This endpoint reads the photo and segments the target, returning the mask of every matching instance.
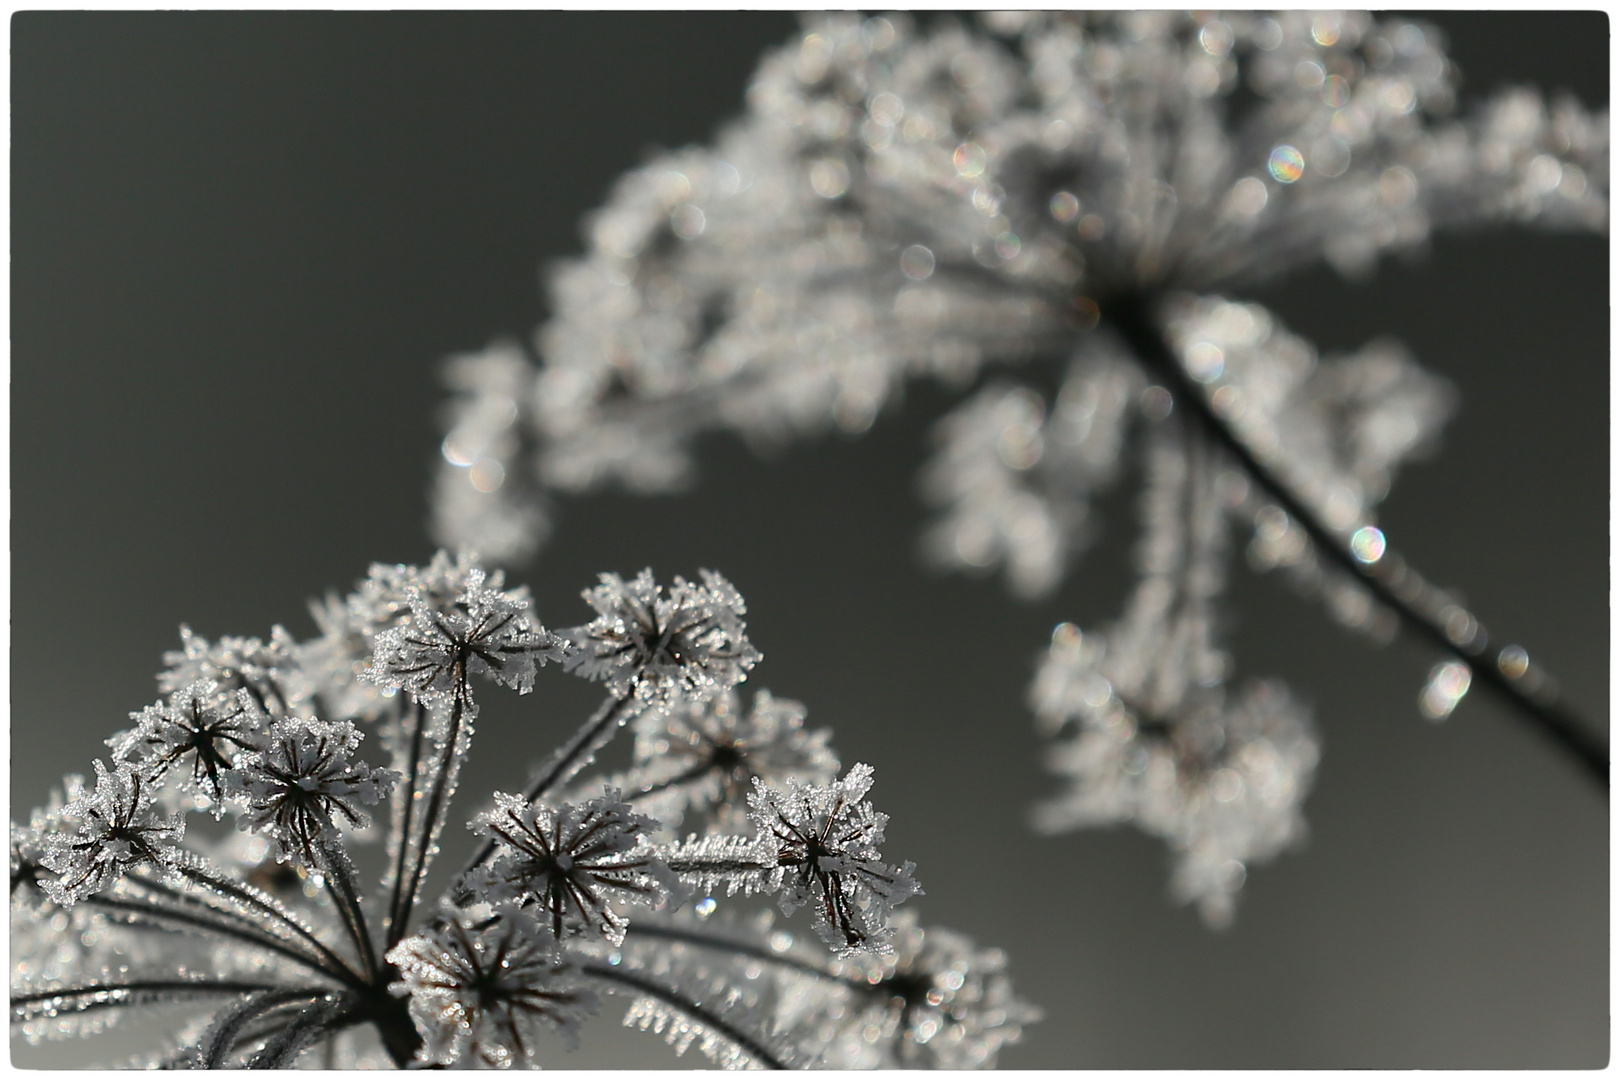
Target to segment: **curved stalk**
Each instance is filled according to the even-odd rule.
[[[579,968],[583,973],[602,980],[626,986],[645,996],[657,999],[686,1014],[719,1032],[766,1068],[775,1069],[787,1069],[787,1065],[751,1036],[739,1030],[704,1006],[687,1000],[666,986],[611,966],[588,964]]]
[[[203,917],[200,913],[165,908],[155,904],[97,896],[92,896],[80,902],[120,913],[132,922],[168,922],[196,928],[243,941],[253,946],[285,957],[312,971],[329,977],[349,986],[360,987],[365,984],[347,966],[329,967],[322,959],[262,932],[227,922]]]
[[[1509,678],[1487,652],[1481,634],[1461,644],[1452,638],[1435,614],[1419,610],[1404,579],[1417,577],[1392,550],[1370,565],[1361,563],[1347,548],[1345,538],[1336,535],[1279,477],[1257,459],[1254,453],[1212,409],[1205,394],[1190,380],[1159,327],[1147,296],[1131,295],[1116,298],[1102,306],[1102,318],[1118,331],[1137,358],[1261,489],[1301,527],[1318,551],[1399,616],[1402,626],[1468,666],[1473,680],[1497,693],[1524,719],[1578,763],[1608,796],[1608,747],[1578,719],[1551,700],[1539,700],[1520,679]]]
[[[795,957],[777,953],[767,947],[717,936],[706,935],[694,929],[650,925],[643,920],[633,923],[627,932],[627,937],[635,936],[654,937],[760,960],[858,989],[870,989],[872,985],[866,980],[840,976],[815,963]]]
[[[632,682],[624,697],[608,696],[596,711],[552,757],[526,789],[524,798],[531,804],[559,785],[565,783],[588,765],[619,729],[634,713],[636,684]],[[497,842],[487,838],[477,849],[463,869],[463,876],[481,866],[494,852]]]
[[[356,949],[363,970],[373,979],[379,967],[356,887],[354,870],[344,850],[325,838],[319,838],[313,846],[313,853],[326,886],[341,916],[345,927]]]
[[[97,1009],[149,1003],[145,995],[195,995],[251,993],[276,989],[275,984],[268,983],[188,980],[138,980],[129,982],[59,988],[11,996],[10,1001],[14,1021],[19,1019],[17,1009],[36,1003],[123,992],[126,997],[85,1003],[72,1011],[76,1014]]]
[[[426,807],[420,820],[420,835],[414,844],[408,829],[402,837],[402,844],[411,847],[414,851],[411,869],[403,887],[397,891],[398,901],[394,911],[390,915],[390,934],[402,937],[433,854],[435,839],[443,809],[448,800],[451,778],[460,765],[457,748],[464,719],[471,700],[464,661],[458,660],[455,667],[455,685],[449,718]],[[423,710],[420,722],[425,722],[426,714]]]
[[[286,927],[313,946],[321,957],[334,966],[352,974],[352,969],[335,953],[309,930],[277,906],[225,876],[212,874],[195,865],[183,865],[177,870],[182,876],[219,892],[270,917],[278,924]],[[147,878],[131,876],[131,879],[156,892],[165,892],[178,897],[186,896]]]
[[[398,796],[401,808],[397,835],[392,838],[396,846],[396,855],[384,928],[386,948],[390,948],[402,938],[408,917],[408,906],[404,901],[406,866],[410,856],[410,841],[417,781],[425,735],[425,709],[412,698],[404,710],[411,719],[411,738],[408,762]]]

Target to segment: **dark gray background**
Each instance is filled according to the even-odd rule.
[[[64,771],[85,770],[129,712],[155,699],[152,676],[183,620],[203,634],[313,633],[304,598],[353,582],[371,561],[425,560],[425,492],[437,452],[440,357],[529,331],[544,315],[535,267],[578,251],[577,221],[648,148],[703,140],[736,111],[759,52],[794,32],[786,14],[19,14],[12,17],[12,813],[24,813]],[[549,626],[584,620],[577,594],[600,571],[723,569],[749,598],[753,638],[767,656],[752,682],[809,703],[812,721],[834,726],[843,759],[877,766],[876,803],[893,816],[888,852],[919,863],[922,915],[1008,949],[1018,988],[1049,1013],[1002,1062],[1017,1067],[1598,1067],[1609,1059],[1607,808],[1585,779],[1495,702],[1475,694],[1441,727],[1419,720],[1413,702],[1432,656],[1405,641],[1380,652],[1335,629],[1278,581],[1236,572],[1231,640],[1244,673],[1283,675],[1313,701],[1325,741],[1307,848],[1251,873],[1234,930],[1215,935],[1165,899],[1166,850],[1131,830],[1036,838],[1023,824],[1033,799],[1052,790],[1022,698],[1034,658],[1058,619],[1096,625],[1119,610],[1135,519],[1130,494],[1111,501],[1103,540],[1055,600],[1020,606],[994,584],[920,570],[914,476],[945,395],[923,386],[861,441],[826,439],[763,463],[723,438],[707,445],[700,488],[681,498],[592,497],[565,504],[556,541],[523,571]],[[1589,721],[1607,720],[1607,239],[1498,232],[1440,239],[1425,259],[1391,261],[1363,285],[1313,271],[1264,294],[1291,327],[1332,351],[1392,333],[1462,389],[1441,455],[1404,472],[1382,516],[1395,542],[1435,580],[1462,588],[1488,626],[1544,659]],[[1572,89],[1591,107],[1608,100],[1605,15],[1441,14],[1470,96],[1516,80]],[[464,791],[508,787],[592,705],[590,689],[549,673],[533,697],[488,705]],[[619,1033],[612,1009],[565,1066],[672,1064],[656,1039]],[[109,1059],[94,1048],[16,1053],[17,1064]]]

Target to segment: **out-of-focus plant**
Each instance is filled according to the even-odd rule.
[[[971,393],[940,425],[924,486],[941,513],[923,543],[937,564],[979,572],[1002,568],[1015,595],[1049,594],[1090,536],[1089,508],[1134,447],[1144,479],[1140,580],[1117,623],[1090,630],[1058,625],[1030,695],[1064,790],[1036,813],[1042,829],[1127,821],[1166,839],[1175,853],[1174,891],[1215,924],[1227,921],[1248,868],[1295,842],[1320,749],[1300,700],[1277,680],[1237,684],[1216,633],[1233,526],[1247,533],[1250,566],[1283,571],[1341,622],[1381,642],[1402,630],[1442,654],[1418,700],[1429,719],[1444,719],[1473,684],[1499,692],[1606,786],[1607,748],[1558,705],[1554,681],[1520,645],[1491,637],[1455,595],[1431,584],[1395,551],[1374,517],[1400,462],[1428,447],[1451,408],[1453,391],[1387,340],[1327,359],[1261,307],[1233,295],[1319,261],[1351,276],[1443,229],[1515,224],[1606,231],[1608,117],[1519,88],[1454,118],[1456,74],[1433,26],[1352,12],[988,14],[972,29],[949,19],[819,17],[761,64],[744,114],[710,146],[669,153],[626,175],[586,227],[587,253],[552,276],[553,317],[536,335],[537,362],[515,343],[456,359],[435,511],[439,538],[514,560],[533,552],[550,530],[549,492],[671,490],[691,481],[693,437],[720,428],[763,447],[833,428],[857,435],[919,375]]]

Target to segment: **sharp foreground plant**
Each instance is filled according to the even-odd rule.
[[[997,375],[940,422],[924,486],[943,514],[923,539],[936,563],[974,571],[1002,567],[1015,594],[1049,594],[1088,537],[1090,500],[1115,479],[1136,426],[1145,485],[1139,583],[1116,625],[1090,630],[1058,626],[1030,694],[1066,790],[1037,812],[1043,829],[1127,821],[1166,839],[1176,854],[1173,890],[1215,924],[1228,920],[1247,869],[1297,840],[1319,749],[1306,709],[1279,681],[1236,685],[1215,633],[1232,525],[1248,530],[1251,566],[1281,570],[1345,624],[1382,641],[1403,627],[1445,654],[1419,698],[1425,716],[1445,718],[1474,682],[1500,692],[1606,785],[1608,750],[1558,707],[1552,680],[1520,645],[1494,641],[1456,597],[1430,584],[1394,552],[1373,516],[1400,463],[1430,443],[1451,408],[1451,390],[1387,341],[1327,360],[1261,307],[1223,296],[1321,260],[1350,275],[1445,228],[1512,222],[1598,231],[1607,229],[1607,117],[1521,89],[1495,96],[1468,118],[1451,119],[1456,75],[1431,26],[1352,13],[994,13],[973,31],[943,18],[919,31],[908,18],[811,18],[799,40],[766,57],[749,91],[749,111],[710,147],[670,153],[625,176],[586,229],[588,252],[552,278],[553,319],[537,334],[538,366],[516,345],[456,359],[447,372],[455,398],[437,490],[437,532],[509,560],[531,553],[549,531],[548,491],[583,492],[616,481],[635,491],[670,490],[690,480],[693,437],[720,428],[763,446],[833,428],[859,434],[914,375],[967,390],[991,363],[1019,364],[1022,381]]]
[[[626,1023],[660,1032],[681,1052],[693,1043],[723,1066],[987,1066],[1039,1013],[1012,995],[1001,954],[893,911],[920,890],[910,864],[890,865],[879,850],[887,818],[866,801],[873,770],[857,763],[841,777],[825,731],[806,732],[803,707],[759,691],[745,712],[735,689],[761,657],[746,638],[742,597],[717,573],[661,590],[648,571],[628,582],[610,573],[585,594],[599,617],[558,635],[534,622],[528,596],[472,561],[440,554],[426,567],[376,565],[354,594],[314,606],[322,636],[300,644],[278,626],[270,639],[203,640],[187,631],[158,681],[167,694],[109,740],[111,764],[96,759],[94,788],[70,776],[58,800],[11,830],[12,1021],[29,1040],[91,1034],[134,1011],[173,1022],[173,1005],[189,1006],[166,1045],[138,1063],[175,1067],[532,1066],[548,1056],[550,1032],[572,1039],[606,993],[630,996]],[[478,716],[473,676],[526,693],[551,662],[608,686],[603,706],[547,761],[521,795],[500,793],[468,825],[483,841],[438,902],[418,912]],[[784,915],[804,907],[829,952],[802,943],[767,910],[745,915],[710,895],[774,894]],[[632,768],[603,782],[578,776],[626,724],[636,733]],[[380,885],[366,889],[351,852],[374,835],[368,809],[389,805]],[[186,814],[233,819],[240,836],[187,837]],[[360,759],[365,747],[390,758],[390,769]]]

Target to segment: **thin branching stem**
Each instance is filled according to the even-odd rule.
[[[396,846],[396,860],[385,923],[385,938],[387,949],[397,943],[404,935],[409,905],[404,901],[405,870],[410,854],[415,795],[425,736],[425,710],[413,697],[404,710],[411,727],[411,740],[407,767],[399,796],[402,807],[400,812],[399,831],[393,839]]]
[[[1468,666],[1474,681],[1495,691],[1524,719],[1570,756],[1601,786],[1606,799],[1608,790],[1608,747],[1581,721],[1553,701],[1539,700],[1516,680],[1508,678],[1486,650],[1481,634],[1462,644],[1452,639],[1439,619],[1420,610],[1402,597],[1397,577],[1408,572],[1405,562],[1389,550],[1373,564],[1362,564],[1348,549],[1345,538],[1335,534],[1273,471],[1259,461],[1253,451],[1213,409],[1204,393],[1193,383],[1177,359],[1155,317],[1149,295],[1120,296],[1102,307],[1103,318],[1118,331],[1134,354],[1258,486],[1297,523],[1320,552],[1397,614],[1405,628]]]
[[[670,987],[612,966],[591,963],[580,966],[580,970],[586,975],[628,987],[643,995],[663,1002],[713,1029],[734,1044],[764,1067],[772,1069],[785,1069],[789,1067],[750,1034],[742,1031],[699,1003],[688,1000]]]
[[[637,683],[633,680],[623,697],[609,695],[592,715],[543,767],[525,791],[525,799],[532,803],[578,774],[613,737],[619,729],[634,713],[639,703],[635,693]],[[496,847],[495,839],[487,839],[476,850],[464,869],[464,875],[478,868],[492,856]]]
[[[321,837],[312,845],[314,857],[328,891],[334,901],[346,930],[356,949],[363,971],[372,974],[378,970],[377,960],[357,890],[354,870],[343,850],[327,838]]]
[[[816,963],[794,956],[777,953],[768,947],[723,936],[706,934],[699,930],[649,924],[643,920],[633,923],[627,932],[627,937],[651,937],[678,942],[729,954],[747,956],[823,979],[860,989],[868,989],[873,985],[863,978],[841,976]]]
[[[11,996],[10,1003],[13,1010],[36,1003],[107,994],[124,994],[121,998],[85,1003],[72,1010],[77,1013],[98,1009],[150,1003],[145,994],[190,995],[252,993],[276,988],[275,984],[254,982],[195,980],[136,980],[124,982],[84,985],[58,988]]]
[[[357,988],[366,985],[347,965],[332,967],[320,958],[262,932],[229,922],[205,917],[197,910],[187,911],[167,908],[148,902],[93,896],[80,902],[118,913],[131,922],[167,922],[196,928],[245,942],[255,947],[283,956],[310,970]],[[203,908],[202,912],[216,909]]]
[[[696,763],[684,771],[666,780],[644,787],[639,791],[625,797],[625,801],[631,803],[699,778],[721,767],[712,761]]]
[[[351,971],[348,964],[305,927],[276,905],[223,875],[210,873],[199,867],[182,865],[178,870],[182,875],[209,888],[217,891],[266,915],[278,925],[284,926],[313,946],[322,957],[333,965],[346,971]],[[129,878],[156,892],[166,892],[176,896],[187,896],[147,878],[133,876]]]
[[[415,855],[405,886],[400,892],[398,915],[392,922],[401,930],[407,925],[419,888],[433,854],[434,837],[447,796],[449,778],[456,763],[457,745],[470,696],[465,661],[457,659],[454,672],[454,689],[448,722],[438,757],[433,783],[421,820],[420,843],[413,845]]]

